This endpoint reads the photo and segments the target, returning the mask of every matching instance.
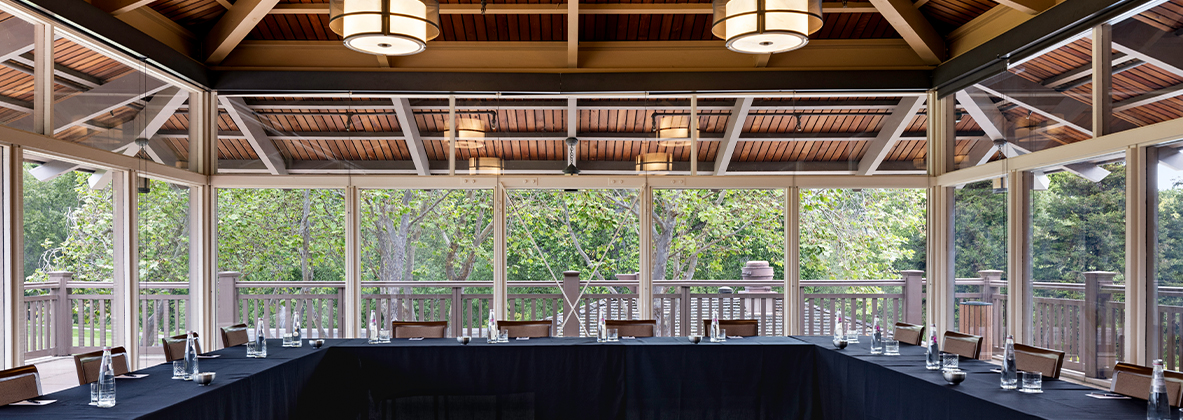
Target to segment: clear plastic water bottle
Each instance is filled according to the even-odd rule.
[[[597,342],[607,342],[607,332],[606,328],[605,315],[602,308],[599,312],[597,326]]]
[[[926,369],[931,370],[939,370],[941,366],[940,353],[938,344],[935,324],[932,324],[930,338],[926,344]]]
[[[497,342],[499,332],[494,311],[490,308],[489,315],[487,324],[488,332],[488,342],[492,343]]]
[[[267,354],[266,345],[266,331],[264,322],[261,316],[259,317],[256,326],[256,357],[261,358],[266,358]]]
[[[709,334],[710,336],[710,341],[720,341],[724,339],[724,337],[720,337],[721,333],[718,318],[717,310],[712,312],[712,317]]]
[[[876,355],[883,353],[883,334],[880,325],[880,321],[878,316],[875,316],[873,323],[873,333],[871,337],[871,354]]]
[[[377,318],[376,313],[372,311],[369,321],[367,329],[367,335],[368,343],[373,344],[380,342],[379,337],[379,330]]]
[[[1173,418],[1166,390],[1164,374],[1164,367],[1162,359],[1156,359],[1153,363],[1152,383],[1148,401],[1147,416],[1147,420],[1172,420]]]
[[[843,320],[841,311],[836,312],[836,319],[834,327],[834,338],[835,342],[846,339],[845,335],[844,330]]]
[[[293,320],[293,330],[292,334],[294,343],[291,345],[294,347],[302,347],[301,326],[300,320],[299,313],[295,313],[295,316]]]
[[[1003,362],[1001,370],[1001,389],[1016,389],[1018,385],[1018,374],[1015,360],[1014,345],[1014,341],[1013,336],[1008,335],[1005,342]]]
[[[98,397],[97,406],[103,408],[107,408],[115,406],[116,402],[115,374],[113,368],[111,352],[110,347],[104,347],[103,353],[99,370],[98,385]]]
[[[195,346],[195,338],[192,332],[187,334],[185,351],[184,355],[185,375],[185,380],[192,380],[199,371],[198,362]]]

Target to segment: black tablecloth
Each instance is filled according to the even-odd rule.
[[[923,348],[901,345],[901,356],[870,356],[866,342],[834,350],[829,337],[751,337],[722,343],[690,344],[686,338],[649,338],[601,344],[587,338],[549,338],[489,345],[479,338],[465,347],[452,339],[396,340],[390,344],[370,345],[361,340],[329,340],[322,350],[281,348],[277,339],[270,342],[268,359],[246,359],[244,347],[218,350],[219,358],[201,360],[202,371],[216,371],[218,376],[210,388],[171,379],[171,365],[162,365],[142,370],[148,378],[117,380],[118,404],[109,410],[89,406],[89,387],[72,388],[43,397],[60,401],[43,407],[0,406],[0,419],[142,418],[197,419],[379,418],[498,419],[928,419],[1144,419],[1146,403],[1141,400],[1099,400],[1084,396],[1093,389],[1067,382],[1044,379],[1045,393],[1033,395],[999,389],[999,375],[988,371],[994,365],[962,358],[962,368],[970,373],[966,381],[956,387],[945,384],[939,373],[924,369]]]
[[[824,419],[967,419],[1114,419],[1145,419],[1146,405],[1145,400],[1100,400],[1085,395],[1098,390],[1069,382],[1044,378],[1042,386],[1045,392],[1038,395],[1000,389],[1000,373],[989,371],[999,366],[979,360],[960,358],[960,369],[968,371],[966,380],[957,386],[947,384],[939,371],[930,371],[925,368],[925,351],[923,347],[900,344],[900,356],[869,355],[869,338],[840,350],[834,348],[831,337],[798,337],[804,341],[817,345],[816,359],[819,378],[815,389],[820,395],[820,409]]]

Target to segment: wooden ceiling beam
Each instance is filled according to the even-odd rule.
[[[416,170],[412,162],[405,160],[386,161],[358,160],[298,160],[291,163],[290,172],[294,174],[415,174]],[[830,175],[853,175],[857,167],[852,162],[838,161],[786,162],[732,162],[728,175],[780,175],[795,174]],[[566,164],[566,160],[507,160],[501,174],[560,174]],[[635,161],[590,161],[580,165],[581,175],[611,174],[622,175],[637,175]],[[233,160],[223,159],[218,162],[219,174],[267,174],[267,168],[257,160]],[[913,160],[883,162],[881,172],[892,174],[924,174],[924,169],[917,169]],[[689,162],[676,161],[668,175],[689,175]],[[430,161],[431,172],[437,174],[447,174],[447,161]],[[457,171],[467,171],[469,162],[461,161],[457,163]],[[707,168],[699,173],[718,173]],[[715,162],[702,162],[706,167]]]
[[[579,18],[580,4],[578,0],[568,0],[567,5],[567,68],[579,68]]]
[[[1056,5],[1056,0],[997,0],[998,3],[1024,13],[1031,15],[1036,15]]]
[[[716,160],[715,171],[715,175],[725,175],[733,157],[734,151],[736,146],[740,140],[750,107],[753,101],[752,97],[745,97],[737,100],[727,120]]]
[[[91,4],[103,11],[116,16],[129,12],[152,3],[157,0],[93,0]]]
[[[240,130],[257,155],[272,175],[288,175],[287,168],[282,156],[267,133],[262,123],[251,114],[243,115],[249,111],[242,99],[230,97],[220,96],[219,100],[235,124]]]
[[[935,65],[939,64],[947,58],[947,50],[944,38],[934,29],[932,25],[917,9],[912,2],[905,0],[871,0],[871,2],[882,15],[915,51],[924,62]]]
[[[400,127],[403,131],[403,137],[416,169],[417,174],[423,176],[430,175],[428,164],[428,159],[421,135],[411,107],[407,98],[395,98],[394,103],[395,111]]]
[[[714,14],[711,3],[627,4],[613,3],[615,4],[580,4],[577,11],[581,15],[705,15]],[[553,4],[487,4],[482,12],[481,4],[440,4],[440,15],[458,14],[467,15],[542,15],[570,14],[563,2]],[[269,14],[329,14],[328,3],[283,3],[275,6]],[[869,2],[849,2],[845,4],[838,2],[823,2],[823,13],[878,13],[877,9]]]
[[[215,65],[221,63],[246,37],[253,28],[278,4],[279,0],[240,0],[223,15],[206,36],[205,40],[206,56],[204,62]]]
[[[871,141],[859,162],[857,175],[873,175],[878,169],[895,144],[900,140],[905,129],[916,117],[916,113],[923,105],[926,98],[922,97],[908,97],[901,100],[897,108],[884,121],[875,138]]]

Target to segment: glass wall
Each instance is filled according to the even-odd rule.
[[[361,318],[365,329],[372,314],[382,326],[391,321],[449,321],[449,334],[477,336],[491,308],[493,269],[493,215],[491,190],[408,190],[364,190],[360,191],[362,289]],[[415,286],[415,282],[431,283],[431,286]],[[473,286],[464,286],[465,282],[482,282]]]
[[[1112,25],[1112,88],[1110,96],[1113,106],[1110,121],[1110,132],[1117,132],[1183,117],[1183,91],[1179,87],[1183,82],[1183,62],[1179,53],[1183,43],[1178,36],[1183,24],[1179,19],[1181,7],[1177,1],[1149,2],[1155,5],[1150,9]]]
[[[299,316],[303,337],[339,337],[345,322],[341,297],[344,284],[344,191],[339,189],[219,189],[217,206],[218,224],[218,260],[220,272],[215,298],[218,306],[218,327],[247,322],[253,338],[256,320],[263,318],[268,338],[291,328],[291,321]]]
[[[139,272],[140,290],[139,315],[140,367],[144,368],[165,362],[161,339],[184,334],[197,328],[189,322],[192,309],[189,299],[190,283],[190,192],[188,187],[155,180],[147,180],[147,190],[138,189],[139,257]],[[199,337],[203,351],[218,342],[219,337]]]
[[[784,237],[784,190],[710,190],[688,189],[684,190],[654,190],[652,247],[653,245],[654,319],[658,320],[663,333],[671,335],[705,334],[703,322],[717,312],[720,319],[755,319],[760,321],[759,332],[763,335],[784,335],[783,321]]]
[[[0,124],[31,130],[33,126],[32,122],[34,93],[33,71],[34,25],[0,9],[0,46],[0,56],[15,62],[13,66],[0,66]]]
[[[1032,302],[1032,345],[1066,351],[1065,368],[1084,372],[1088,377],[1107,378],[1115,362],[1122,360],[1125,301],[1125,167],[1123,154],[1088,161],[1046,168],[1035,172],[1032,198],[1033,240],[1031,292]]]
[[[587,336],[596,334],[595,321],[602,311],[611,319],[640,319],[636,299],[636,278],[639,267],[639,207],[637,190],[509,190],[506,203],[507,237],[508,320],[552,320],[555,334]],[[564,271],[577,271],[580,283],[564,280]]]
[[[955,276],[957,280],[952,330],[984,337],[983,352],[1001,350],[1006,333],[1007,275],[1007,194],[1005,177],[992,180],[962,185],[955,190]]]
[[[1159,164],[1156,169],[1157,181],[1154,185],[1157,189],[1157,218],[1155,222],[1157,238],[1156,270],[1153,274],[1156,282],[1158,317],[1157,334],[1152,334],[1151,338],[1159,342],[1151,344],[1157,348],[1168,369],[1179,370],[1183,363],[1183,319],[1183,155],[1179,148],[1182,144],[1178,143],[1157,148]]]
[[[868,335],[876,316],[887,326],[900,322],[924,324],[924,295],[922,285],[926,260],[926,199],[924,190],[904,189],[817,189],[801,191],[800,210],[800,274],[804,300],[802,309],[805,335],[827,335],[832,333],[836,318],[841,317],[846,327]]]

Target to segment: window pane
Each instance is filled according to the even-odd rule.
[[[1158,324],[1157,328],[1158,334],[1152,335],[1151,340],[1157,339],[1158,350],[1168,369],[1179,370],[1183,363],[1183,340],[1179,339],[1183,331],[1183,154],[1179,153],[1181,144],[1177,143],[1157,148],[1159,163],[1157,169],[1158,212],[1156,224],[1157,228],[1157,269],[1155,275],[1157,287]]]
[[[1183,84],[1183,60],[1179,60],[1181,44],[1178,35],[1183,26],[1179,18],[1183,8],[1178,2],[1149,2],[1157,6],[1112,25],[1112,90],[1113,112],[1110,119],[1110,132],[1117,132],[1183,117],[1183,90],[1178,87]]]
[[[983,352],[1001,352],[1006,332],[1007,272],[1007,195],[1005,179],[999,178],[994,180],[967,184],[955,190],[955,274],[957,281],[954,308],[955,320],[951,330],[985,337]]]
[[[926,236],[925,231],[926,198],[924,190],[852,189],[819,189],[801,191],[800,242],[800,267],[804,301],[803,314],[805,335],[832,335],[837,316],[842,316],[846,330],[852,329],[864,335],[869,334],[875,317],[880,317],[881,325],[890,326],[897,322],[924,324],[923,304],[924,294],[921,287],[906,288],[909,282],[918,287],[924,276]],[[914,294],[906,294],[905,290],[913,290]]]
[[[0,124],[7,125],[26,130],[33,129],[32,114],[34,95],[33,69],[34,25],[4,11],[0,11],[0,44],[7,48],[0,47],[0,54],[13,61],[13,65],[0,67],[0,79],[5,81],[0,94],[3,103],[0,107]]]
[[[190,196],[188,187],[150,179],[148,192],[138,192],[140,302],[139,307],[140,369],[165,362],[161,339],[186,333],[195,329],[189,322],[190,305],[189,294],[190,281],[189,260],[190,231],[189,226]],[[203,352],[218,341],[218,337],[199,337]]]

